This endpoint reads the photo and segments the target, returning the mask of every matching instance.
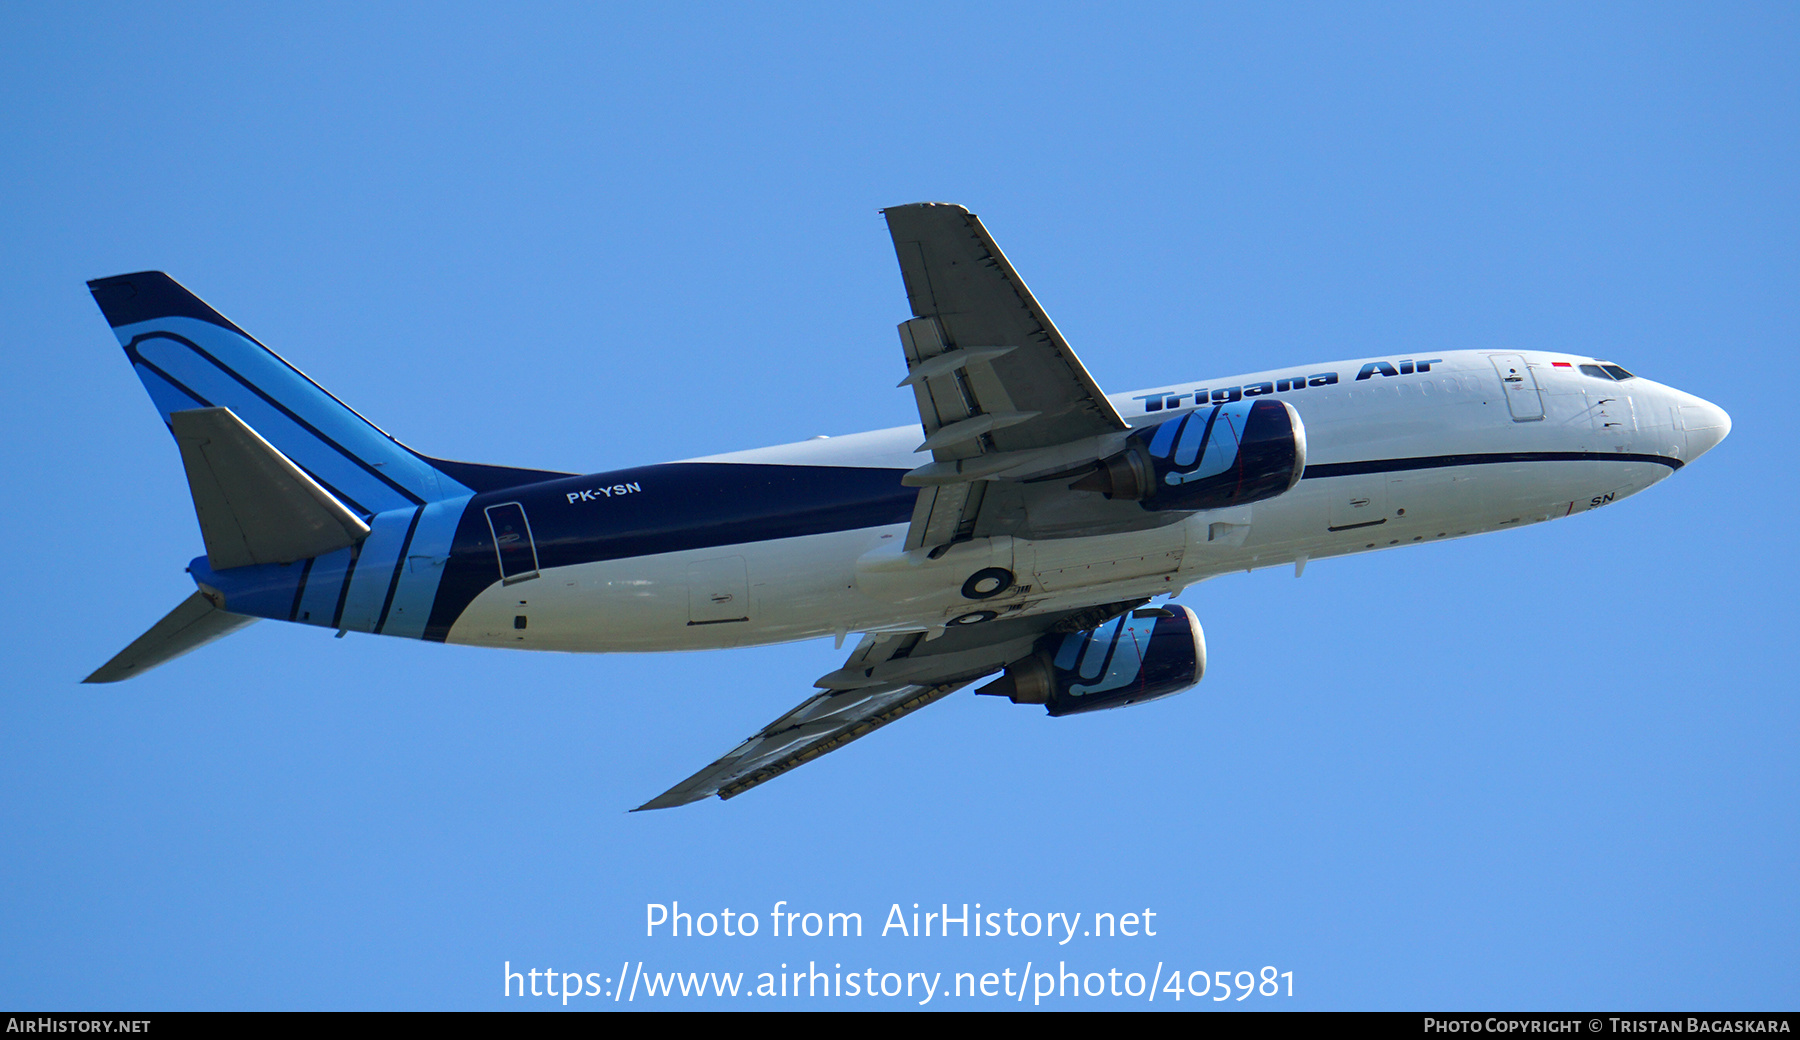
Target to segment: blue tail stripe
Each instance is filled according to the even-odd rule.
[[[172,339],[160,338],[140,340],[137,346],[143,359],[215,404],[229,407],[250,427],[322,483],[328,484],[360,503],[365,510],[376,512],[417,504],[411,497],[371,474],[361,463],[328,445],[276,407],[256,395],[243,391],[237,382]]]
[[[371,535],[361,543],[337,625],[341,629],[370,632],[375,630],[393,580],[396,562],[400,559],[406,534],[416,513],[416,508],[385,511],[370,521]]]
[[[213,402],[238,410],[239,404],[255,402],[282,415],[299,433],[284,433],[301,455],[331,453],[343,457],[408,501],[420,499],[415,490],[385,472],[398,460],[401,464],[395,474],[404,480],[410,470],[418,471],[415,482],[429,488],[435,472],[301,376],[290,375],[289,386],[268,386],[266,378],[259,382],[215,356],[221,344],[204,345],[174,331],[160,328],[134,336],[126,346],[135,359],[160,364],[164,374],[184,379],[213,398]],[[295,400],[297,387],[305,387],[312,396],[330,398],[332,409],[304,408],[309,402]],[[226,338],[247,345],[245,338],[204,323],[197,323],[216,339]],[[358,425],[368,436],[347,446],[339,441],[348,432],[354,433]],[[265,367],[273,366],[278,359],[257,346]],[[354,416],[356,425],[333,431],[320,427],[345,426],[345,418]],[[272,369],[275,375],[292,372],[285,365]],[[303,411],[325,412],[309,418]],[[252,355],[238,360],[259,360]]]
[[[386,619],[380,630],[382,634],[413,638],[423,638],[460,520],[471,498],[465,497],[456,500],[428,503],[419,513],[419,519],[411,540],[400,563],[401,572]],[[498,580],[497,565],[493,577]]]
[[[211,402],[202,399],[192,390],[168,378],[147,365],[141,363],[133,366],[160,414],[166,419],[172,412],[210,406]]]
[[[394,494],[413,503],[465,493],[469,490],[427,464],[270,351],[233,330],[200,319],[171,316],[114,329],[122,344],[177,379],[235,411],[255,400],[286,417],[288,429],[281,440],[251,423],[266,438],[303,465],[310,465],[323,452],[354,460]]]
[[[210,407],[213,403],[197,392],[175,380],[152,364],[140,358],[133,367],[167,422],[170,412],[200,407]],[[318,483],[352,510],[366,517],[378,511],[369,507],[364,502],[312,467],[298,463]]]
[[[380,613],[375,623],[374,631],[379,634],[385,627],[398,587],[402,580],[407,555],[423,511],[422,507],[412,511],[412,515],[403,540],[401,544]]]
[[[426,495],[436,490],[436,472],[324,389],[262,345],[237,332],[195,319],[168,318],[146,324],[146,328],[174,335],[181,332],[183,324],[198,340],[187,336],[189,346],[240,383],[249,392],[268,400],[342,454],[393,469],[397,461],[408,463],[382,476],[397,492]],[[117,330],[121,335],[135,331],[129,326]]]

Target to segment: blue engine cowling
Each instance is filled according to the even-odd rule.
[[[1258,397],[1195,409],[1180,417],[1132,432],[1124,450],[1100,462],[1098,469],[1070,486],[1074,489],[1100,492],[1112,498],[1138,501],[1144,509],[1197,511],[1240,505],[1275,497],[1291,489],[1300,479],[1305,468],[1306,440],[1303,422],[1291,405],[1279,400]]]
[[[1178,693],[1198,683],[1204,674],[1206,655],[1203,631],[1195,615],[1185,607],[1138,609],[1085,631],[1045,637],[1031,656],[1008,665],[1003,677],[976,692],[1010,697],[1014,702],[1044,704],[1052,717],[1141,703]]]

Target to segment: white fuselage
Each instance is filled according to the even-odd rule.
[[[1123,534],[1032,540],[998,536],[959,543],[937,557],[901,550],[908,528],[899,524],[550,568],[528,584],[492,585],[475,598],[449,632],[448,642],[555,651],[666,651],[760,644],[860,632],[928,631],[971,609],[960,589],[965,576],[986,566],[1004,567],[1018,576],[1012,589],[980,606],[1017,613],[1037,613],[1167,594],[1216,575],[1507,529],[1584,512],[1644,490],[1719,442],[1730,426],[1722,411],[1692,395],[1639,377],[1616,381],[1582,373],[1590,358],[1538,352],[1458,351],[1431,355],[1428,371],[1399,371],[1398,358],[1361,359],[1113,395],[1110,400],[1135,428],[1161,422],[1194,407],[1195,390],[1259,388],[1313,372],[1335,372],[1336,381],[1280,392],[1305,424],[1307,474],[1291,491],[1255,504],[1189,514],[1163,527]],[[922,463],[918,425],[708,457],[712,463],[912,469]],[[1528,369],[1523,380],[1502,382],[1507,359]]]

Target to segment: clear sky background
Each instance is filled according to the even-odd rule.
[[[9,5],[0,8],[0,435],[12,584],[0,612],[0,1006],[31,1009],[476,1008],[554,1004],[501,998],[502,965],[617,975],[619,965],[755,973],[811,960],[859,971],[1152,970],[1293,970],[1296,994],[1229,1007],[1793,1009],[1800,1001],[1800,745],[1794,672],[1794,370],[1800,279],[1800,16],[1793,5],[1283,5],[506,6]],[[963,693],[733,801],[626,815],[804,697],[843,657],[829,643],[651,656],[533,656],[264,623],[121,686],[76,684],[193,590],[182,567],[202,549],[176,451],[83,285],[86,278],[163,268],[401,440],[438,456],[584,472],[916,422],[895,331],[907,305],[879,207],[918,200],[958,201],[980,214],[1103,387],[1113,391],[1345,357],[1504,347],[1594,353],[1723,405],[1736,426],[1699,464],[1617,507],[1519,531],[1219,579],[1183,594],[1207,627],[1212,668],[1199,688],[1152,706],[1066,719]],[[1052,945],[1040,939],[644,939],[646,902],[696,909],[859,911],[873,934],[892,903],[1074,912],[1155,909],[1158,936]],[[739,1006],[899,1006],[848,1000]]]

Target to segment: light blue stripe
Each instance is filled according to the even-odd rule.
[[[1243,427],[1245,414],[1251,402],[1240,402],[1224,407],[1214,426],[1213,434],[1209,442],[1205,456],[1193,477],[1209,476],[1227,470],[1237,457],[1239,446],[1239,433]]]
[[[122,345],[143,333],[166,330],[192,340],[242,377],[259,388],[359,458],[381,466],[384,475],[424,500],[466,493],[470,490],[434,470],[260,345],[220,326],[194,318],[166,317],[115,329]],[[233,391],[212,403],[227,406],[240,414],[238,401],[256,396],[234,380],[230,380]],[[153,344],[180,345],[168,340],[146,340],[138,350],[149,359]],[[286,454],[294,455],[284,444],[259,427],[259,432]],[[211,363],[195,357],[195,361],[218,373]],[[186,374],[175,374],[185,382]]]
[[[431,503],[424,508],[407,555],[404,571],[382,634],[411,638],[422,638],[457,528],[470,496],[450,501]]]
[[[408,528],[417,509],[407,508],[384,512],[370,521],[371,535],[362,543],[339,628],[373,633],[386,599]]]
[[[1177,466],[1185,467],[1191,464],[1199,450],[1202,438],[1206,435],[1208,420],[1200,411],[1194,411],[1189,417],[1173,460]],[[1217,413],[1216,406],[1212,411]]]
[[[174,411],[204,407],[205,403],[195,401],[189,394],[175,387],[165,380],[141,365],[133,365],[135,370],[165,422],[169,421],[168,416]]]
[[[1100,674],[1114,634],[1120,623],[1120,619],[1116,618],[1094,629],[1080,665],[1080,673],[1084,679],[1092,679]]]
[[[398,492],[288,418],[276,408],[176,341],[160,338],[141,341],[138,350],[144,358],[217,405],[228,407],[257,433],[310,474],[364,508],[377,513],[414,504]]]
[[[1175,437],[1186,416],[1159,424],[1149,447],[1151,455],[1156,458],[1167,458]]]
[[[1157,618],[1125,618],[1125,629],[1118,640],[1116,650],[1104,678],[1092,687],[1071,685],[1071,694],[1080,695],[1110,691],[1127,685],[1138,677],[1142,665],[1143,655]]]

